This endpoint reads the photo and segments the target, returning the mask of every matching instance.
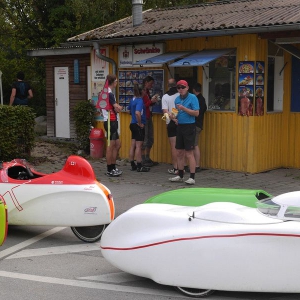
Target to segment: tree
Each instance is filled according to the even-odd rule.
[[[34,101],[42,107],[45,103],[45,70],[42,58],[28,58],[26,54],[26,49],[40,48],[57,47],[68,38],[129,16],[132,14],[132,0],[32,0],[0,0],[0,13],[2,17],[0,20],[0,68],[3,73],[3,87],[5,103],[8,103],[11,88],[11,84],[14,79],[15,75],[19,70],[23,70],[26,74],[26,78],[30,80],[33,86],[34,94]],[[152,8],[164,8],[182,5],[189,5],[205,2],[200,0],[144,0],[144,10]]]

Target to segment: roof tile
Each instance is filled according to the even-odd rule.
[[[132,27],[132,17],[126,18],[68,39],[69,42],[108,39],[127,37],[144,36],[156,34],[168,34],[184,32],[207,31],[214,30],[238,28],[259,28],[265,26],[296,24],[300,24],[300,0],[233,0],[229,1],[206,3],[182,7],[174,7],[166,9],[156,9],[148,10],[143,12],[143,22],[140,26]]]

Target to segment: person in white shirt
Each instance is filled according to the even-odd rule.
[[[179,94],[176,87],[176,80],[172,78],[171,77],[168,81],[168,85],[169,89],[166,94],[163,95],[162,100],[162,110],[166,119],[167,129],[168,138],[171,149],[171,153],[172,161],[173,168],[168,170],[169,173],[172,174],[178,175],[177,156],[175,145],[176,141],[177,125],[174,121],[169,118],[169,117],[172,113],[172,109],[175,109],[175,103],[174,105],[175,100],[179,95]]]

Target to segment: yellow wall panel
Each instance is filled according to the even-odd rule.
[[[284,70],[284,93],[283,112],[277,113],[266,113],[266,106],[264,116],[241,117],[235,112],[223,112],[209,111],[205,114],[204,129],[200,136],[201,167],[237,171],[249,173],[255,173],[281,167],[289,167],[300,168],[300,113],[290,113],[291,81],[291,56],[285,53],[285,61],[288,62]],[[252,61],[262,60],[267,62],[267,40],[259,39],[256,34],[250,35],[241,35],[166,41],[165,48],[167,52],[185,50],[194,50],[228,48],[237,48],[237,61],[247,60]],[[171,163],[171,153],[168,141],[165,122],[161,120],[161,114],[153,114],[154,130],[154,143],[151,153],[151,158],[157,162]],[[121,113],[120,121],[122,146],[120,152],[121,158],[128,158],[131,139],[131,134],[129,129],[130,117],[129,113]],[[110,47],[110,57],[117,61],[117,48]],[[202,82],[202,67],[198,69],[198,81]],[[165,67],[165,91],[167,88],[168,72]]]

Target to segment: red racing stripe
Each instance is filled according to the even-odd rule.
[[[101,246],[100,248],[104,250],[117,250],[122,251],[135,250],[145,248],[147,248],[160,245],[165,244],[183,241],[196,240],[200,239],[221,238],[235,238],[249,236],[266,236],[287,237],[291,237],[300,238],[300,234],[289,234],[269,233],[243,233],[245,234],[224,235],[220,235],[202,236],[187,238],[181,238],[163,241],[154,243],[148,244],[132,247],[108,247],[110,246],[105,247]]]

